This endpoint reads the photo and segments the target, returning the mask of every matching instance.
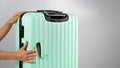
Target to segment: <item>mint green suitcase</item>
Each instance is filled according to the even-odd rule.
[[[76,16],[73,14],[67,14],[59,11],[47,10],[37,10],[39,11],[34,12],[36,11],[27,12],[22,15],[21,16],[18,20],[16,26],[16,50],[18,50],[22,47],[26,40],[29,43],[26,49],[26,50],[30,50],[36,48],[37,48],[38,52],[38,56],[34,59],[35,63],[34,64],[30,64],[25,62],[19,61],[17,59],[16,64],[16,68],[78,68],[78,24]]]

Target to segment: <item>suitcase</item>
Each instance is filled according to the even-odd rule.
[[[40,10],[36,11],[30,11],[23,14],[21,16],[17,21],[16,26],[16,50],[18,50],[22,47],[26,40],[29,43],[26,49],[26,50],[30,50],[36,48],[37,48],[38,52],[38,56],[34,59],[35,63],[33,64],[31,64],[17,60],[16,61],[16,68],[78,68],[78,24],[76,16],[74,14],[70,14],[64,13],[60,11],[48,10]]]

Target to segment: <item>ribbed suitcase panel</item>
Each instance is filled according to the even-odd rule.
[[[56,23],[44,21],[41,22],[45,22],[40,24],[40,33],[41,33],[40,37],[42,40],[40,41],[42,46],[42,56],[43,56],[40,62],[41,62],[41,68],[77,68],[77,62],[78,64],[77,59],[77,27],[76,18],[71,15],[70,18],[70,20],[68,22]]]
[[[23,67],[24,68],[55,68],[78,68],[78,27],[77,23],[78,24],[75,16],[71,14],[67,14],[69,15],[69,20],[65,22],[50,22],[46,21],[43,14],[41,13],[36,13],[30,14],[30,17],[28,12],[28,17],[30,18],[24,17],[28,19],[26,19],[22,22],[26,23],[22,25],[26,26],[25,27],[25,36],[23,40],[24,43],[27,39],[29,41],[29,45],[27,49],[28,49],[28,50],[33,48],[36,47],[36,43],[40,42],[39,43],[41,44],[41,59],[38,55],[35,60],[37,62],[34,64],[29,64],[24,62]],[[30,24],[31,23],[33,24]]]

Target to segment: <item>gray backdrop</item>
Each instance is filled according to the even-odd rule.
[[[8,19],[8,18],[12,16],[15,12],[23,10],[30,10],[45,9],[49,9],[60,10],[71,13],[75,13],[78,17],[79,21],[79,68],[120,68],[120,27],[120,4],[120,0],[73,0],[75,1],[71,0],[0,0],[0,28]],[[0,50],[13,51],[15,51],[15,26],[14,24],[12,28],[6,37],[0,42]],[[15,61],[1,60],[0,61],[0,68],[15,68]]]

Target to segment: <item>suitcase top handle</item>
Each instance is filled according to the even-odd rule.
[[[60,11],[50,10],[37,10],[37,12],[43,12],[43,14],[44,14],[47,21],[54,22],[60,22],[67,21],[69,17],[68,16],[67,14]]]
[[[62,11],[50,10],[37,10],[37,12],[49,13],[64,13]]]

